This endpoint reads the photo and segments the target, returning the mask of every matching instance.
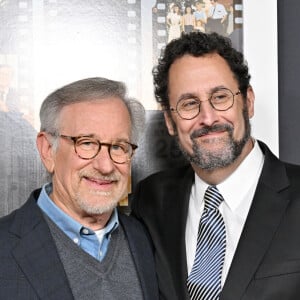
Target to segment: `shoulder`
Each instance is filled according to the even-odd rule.
[[[177,180],[182,180],[187,177],[191,179],[194,173],[190,165],[186,165],[181,167],[164,170],[153,174],[140,181],[140,184],[144,185],[151,184],[160,184],[158,185],[169,183],[175,184],[178,182]],[[175,183],[174,180],[176,180],[177,181]]]
[[[294,184],[300,189],[300,166],[298,165],[288,163],[284,162],[287,174],[288,177],[291,183]]]
[[[5,216],[0,219],[0,245],[1,243],[0,252],[0,260],[13,250],[17,246],[23,238],[27,238],[29,235],[34,241],[33,233],[38,224],[43,220],[41,212],[36,203],[35,199],[33,195],[31,195],[24,205]]]
[[[151,203],[159,201],[160,198],[172,191],[178,190],[182,186],[188,186],[192,184],[194,180],[194,172],[190,165],[185,166],[176,168],[169,169],[152,174],[137,183],[133,190],[133,199],[141,198],[145,201],[150,201]]]
[[[16,210],[12,212],[11,213],[0,218],[0,238],[3,237],[3,233],[9,229],[12,223],[15,218],[16,214]]]
[[[265,157],[264,164],[261,177],[263,181],[268,183],[272,182],[272,185],[278,188],[282,187],[283,188],[288,186],[292,187],[296,190],[300,190],[300,166],[298,165],[289,163],[281,160],[275,155],[272,152],[267,145],[260,141],[258,141],[261,149]]]
[[[34,227],[36,222],[40,221],[42,214],[39,208],[36,203],[38,196],[40,192],[40,189],[33,191],[27,201],[19,208],[13,211],[9,214],[0,218],[0,233],[1,231],[0,237],[5,231],[9,231],[18,235],[25,234],[27,229]]]
[[[259,140],[258,139],[259,146],[263,153],[265,157],[265,163],[269,165],[277,166],[277,165],[285,169],[287,173],[288,174],[296,176],[298,179],[300,175],[300,165],[298,165],[283,161],[276,156],[265,143]]]
[[[189,195],[191,187],[194,181],[194,172],[191,166],[188,165],[183,167],[165,170],[151,175],[138,183],[134,190],[131,201],[131,208],[134,215],[140,219],[140,213],[145,212],[150,216],[157,213],[165,209],[176,209],[173,207],[181,207],[186,199]],[[180,199],[180,201],[176,200]]]
[[[143,226],[138,220],[133,217],[132,217],[120,212],[118,212],[118,216],[121,224],[123,226],[125,230],[130,229],[128,230],[134,229],[134,231],[142,231],[144,230]]]
[[[122,213],[119,213],[119,217],[120,223],[122,226],[124,230],[126,236],[132,249],[132,245],[137,246],[136,242],[137,244],[138,242],[140,246],[136,248],[142,249],[140,247],[150,249],[152,248],[151,244],[151,240],[149,235],[148,232],[143,224],[138,220],[135,217],[126,215]]]
[[[190,165],[186,165],[181,167],[169,169],[155,173],[138,182],[134,190],[134,194],[142,193],[144,197],[151,197],[155,198],[155,195],[159,194],[160,195],[167,193],[171,191],[178,190],[182,186],[188,186],[192,184],[194,180],[194,171]]]

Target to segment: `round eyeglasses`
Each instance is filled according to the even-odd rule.
[[[212,93],[207,100],[201,100],[197,98],[193,97],[189,97],[180,99],[177,103],[176,108],[170,107],[170,111],[178,114],[182,119],[189,120],[194,119],[200,113],[200,109],[201,103],[208,100],[212,108],[218,111],[224,111],[228,110],[233,106],[234,102],[234,96],[241,94],[240,90],[239,92],[234,93],[230,90],[226,88],[220,88]]]
[[[100,151],[102,146],[108,147],[109,155],[112,161],[118,164],[123,164],[131,160],[131,156],[132,157],[137,146],[128,142],[122,141],[110,143],[103,143],[96,139],[91,137],[81,136],[76,136],[58,135],[59,137],[70,140],[74,143],[74,149],[77,155],[81,158],[87,160],[92,159],[96,157]]]

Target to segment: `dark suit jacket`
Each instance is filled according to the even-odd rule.
[[[40,190],[36,190],[32,194],[24,206],[7,216],[0,219],[0,300],[27,300],[42,299],[63,300],[74,299],[66,275],[48,226],[39,208],[36,203]],[[124,229],[141,284],[142,289],[145,300],[149,300],[158,299],[158,291],[153,259],[152,248],[144,229],[142,225],[134,219],[125,215],[119,214],[119,219]]]
[[[265,160],[250,210],[219,300],[280,300],[300,300],[300,167],[287,164],[280,161],[272,154],[265,144],[259,142],[260,146],[265,155]],[[144,180],[137,186],[135,196],[132,205],[133,215],[142,220],[148,229],[155,246],[155,256],[161,299],[176,300],[189,299],[186,286],[187,270],[185,242],[185,230],[190,192],[194,179],[194,173],[191,166],[178,169],[167,171],[152,175]]]

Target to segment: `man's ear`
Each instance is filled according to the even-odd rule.
[[[249,118],[252,118],[254,115],[254,106],[255,96],[252,86],[249,86],[247,90],[247,105]]]
[[[48,140],[50,139],[46,132],[39,132],[37,136],[36,142],[38,151],[39,151],[40,157],[44,165],[48,172],[52,174],[54,171],[55,162],[54,157],[55,152],[53,149],[52,143]]]
[[[167,128],[170,135],[173,136],[176,134],[176,131],[174,127],[174,121],[172,120],[170,115],[169,112],[165,111],[164,113],[164,117]]]

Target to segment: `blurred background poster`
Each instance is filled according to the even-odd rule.
[[[178,37],[181,33],[196,30],[206,31],[214,30],[230,37],[237,48],[243,51],[243,9],[242,0],[218,0],[218,4],[226,14],[224,21],[217,29],[210,29],[209,21],[212,10],[212,1],[203,0],[199,1],[103,0],[87,0],[83,1],[73,0],[0,0],[0,132],[1,146],[0,167],[1,171],[0,186],[0,216],[20,206],[27,198],[32,190],[42,185],[46,180],[46,173],[41,165],[35,146],[35,137],[39,127],[38,113],[41,102],[53,90],[72,81],[87,77],[100,76],[122,81],[126,83],[130,95],[140,100],[147,110],[147,128],[141,140],[137,154],[133,162],[132,179],[133,187],[138,180],[154,172],[172,166],[185,163],[175,143],[167,134],[159,108],[154,101],[151,70],[164,46],[172,39]]]

